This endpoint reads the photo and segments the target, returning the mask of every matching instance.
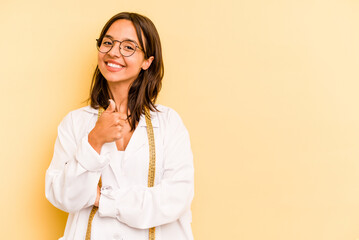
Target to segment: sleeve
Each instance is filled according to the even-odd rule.
[[[180,118],[176,112],[172,111],[169,117],[169,126],[166,135],[164,152],[164,173],[160,183],[151,188],[140,186],[116,189],[102,189],[99,207],[99,216],[116,218],[121,222],[135,228],[145,229],[169,223],[177,220],[185,213],[189,210],[194,193],[194,178],[193,157],[190,145],[190,141],[188,133]]]
[[[97,193],[97,185],[101,174],[101,170],[109,163],[108,157],[103,155],[99,155],[91,146],[88,142],[88,134],[78,141],[76,141],[74,130],[73,117],[70,112],[60,124],[58,128],[58,135],[55,144],[53,157],[50,166],[46,172],[45,183],[45,194],[47,199],[56,207],[66,212],[75,212],[83,208],[93,205],[95,201]]]

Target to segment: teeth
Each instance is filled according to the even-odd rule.
[[[108,66],[115,68],[123,68],[121,66],[113,63],[107,63]]]

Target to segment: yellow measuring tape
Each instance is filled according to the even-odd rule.
[[[147,133],[149,145],[149,163],[148,182],[148,187],[154,187],[155,173],[156,160],[155,145],[154,136],[152,123],[151,122],[151,118],[149,110],[146,107],[145,112],[145,116],[147,128]],[[153,227],[149,229],[149,240],[155,240],[155,227]]]
[[[149,145],[149,162],[148,183],[148,187],[152,187],[154,186],[155,174],[156,156],[155,151],[155,145],[153,129],[151,118],[149,110],[145,107],[145,116],[147,128],[147,133]],[[98,207],[94,206],[93,207],[89,216],[88,225],[85,240],[91,240],[91,233],[92,221],[95,215],[98,210]],[[153,227],[149,229],[149,240],[155,240],[155,227]],[[104,110],[101,106],[98,111],[98,118],[100,117]],[[101,177],[98,184],[101,189],[102,186],[102,182]]]

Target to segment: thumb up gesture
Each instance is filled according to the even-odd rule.
[[[110,98],[109,103],[110,103],[106,110],[101,115],[92,131],[89,133],[88,140],[91,146],[99,153],[100,153],[103,144],[109,142],[117,141],[123,139],[131,130],[127,117],[127,107],[123,105],[120,105],[119,109],[117,109],[114,101]]]
[[[105,111],[103,112],[113,113],[111,112],[116,112],[116,107],[115,103],[111,98],[109,101],[109,105]]]

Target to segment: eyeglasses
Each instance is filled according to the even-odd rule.
[[[119,51],[121,55],[125,57],[129,57],[133,55],[135,52],[137,48],[144,52],[136,43],[130,40],[118,41],[120,40],[113,40],[109,38],[105,37],[104,36],[101,43],[98,42],[101,40],[97,39],[96,38],[97,44],[98,45],[96,45],[99,52],[103,53],[107,53],[112,49],[115,44],[115,42],[119,42],[120,43],[119,47]]]

